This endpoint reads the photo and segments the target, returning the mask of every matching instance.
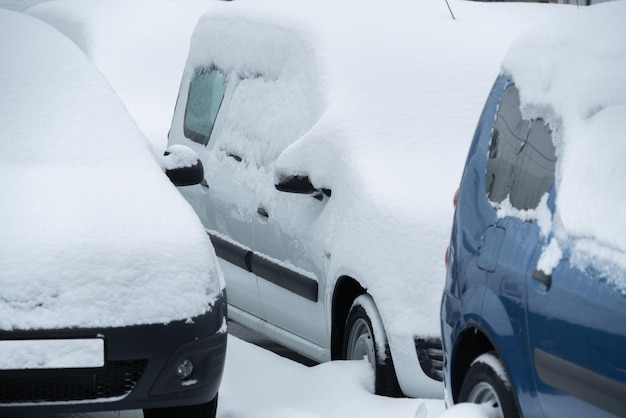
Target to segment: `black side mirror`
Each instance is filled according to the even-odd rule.
[[[329,197],[331,196],[331,190],[326,188],[317,189],[312,184],[308,176],[288,176],[277,184],[275,184],[275,188],[280,191],[285,192],[303,194],[312,194],[315,199],[322,201],[324,196]]]
[[[176,186],[187,186],[201,183],[204,178],[204,171],[202,163],[194,150],[182,145],[172,145],[165,150],[162,162],[166,174],[172,183]]]
[[[275,184],[276,189],[284,192],[306,194],[313,194],[316,190],[313,186],[308,176],[290,176],[281,181],[277,184]]]

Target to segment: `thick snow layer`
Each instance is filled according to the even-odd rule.
[[[548,194],[546,193],[541,199],[537,207],[533,209],[523,210],[518,209],[513,206],[510,201],[510,196],[500,203],[490,202],[497,211],[498,218],[503,218],[509,216],[515,217],[526,221],[530,221],[534,222],[538,225],[543,237],[548,237],[551,231],[552,223],[552,214],[548,206]]]
[[[169,182],[158,165],[147,141],[105,80],[85,55],[72,42],[49,26],[29,16],[0,10],[0,39],[12,41],[0,43],[0,189],[2,193],[0,218],[0,330],[20,329],[118,326],[147,323],[163,323],[205,313],[222,286],[212,247],[193,211]]]
[[[301,2],[268,0],[261,3],[246,2],[218,3],[202,17],[193,38],[188,68],[212,62],[224,72],[249,77],[261,73],[266,81],[250,78],[245,88],[257,90],[265,108],[277,109],[274,121],[262,120],[249,102],[233,99],[224,118],[236,118],[222,124],[236,126],[239,132],[216,138],[214,144],[268,165],[263,171],[250,164],[249,170],[256,170],[262,202],[269,208],[286,206],[275,193],[273,176],[279,179],[286,174],[308,174],[316,187],[332,189],[332,195],[314,227],[319,236],[315,237],[332,256],[327,272],[328,277],[347,275],[357,278],[374,297],[394,350],[394,339],[405,338],[402,350],[414,351],[409,335],[440,335],[439,310],[445,271],[443,260],[453,214],[452,197],[456,190],[473,131],[508,44],[520,31],[549,15],[577,10],[566,6],[527,4],[489,4],[459,1],[450,2],[457,19],[453,21],[443,1],[383,1]],[[272,149],[254,147],[254,135],[274,139]],[[303,226],[295,215],[292,220],[281,225],[288,233]]]
[[[189,40],[198,18],[214,2],[203,0],[57,0],[43,3],[26,10],[30,14],[53,25],[71,39],[92,59],[123,101],[139,126],[158,150],[164,150],[183,69],[189,48]]]
[[[318,365],[310,368],[285,359],[236,338],[230,337],[228,343],[228,350],[224,376],[220,392],[218,418],[272,418],[276,417],[307,418],[381,417],[386,416],[414,418],[420,408],[426,413],[419,418],[438,417],[444,410],[443,400],[392,398],[373,395],[373,371],[367,361],[337,361]]]
[[[598,261],[609,276],[613,276],[622,290],[626,290],[626,214],[626,164],[626,126],[626,48],[624,42],[626,38],[626,2],[617,1],[580,9],[576,14],[561,17],[528,33],[515,42],[503,62],[503,70],[511,75],[520,90],[523,112],[530,117],[542,115],[552,124],[557,152],[556,184],[557,194],[553,232],[557,240],[548,247],[546,260],[560,254],[559,246],[572,251],[572,260],[582,268],[594,260]]]

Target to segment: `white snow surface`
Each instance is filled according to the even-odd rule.
[[[0,189],[2,193],[0,218],[0,330],[75,327],[104,327],[167,322],[199,315],[207,311],[224,284],[210,242],[195,214],[160,169],[150,146],[106,81],[80,49],[60,33],[35,18],[0,9],[0,125]]]
[[[51,24],[71,39],[89,56],[104,75],[125,104],[137,123],[157,150],[164,150],[183,69],[189,48],[189,39],[199,16],[212,5],[213,1],[201,0],[58,0],[44,2],[30,8],[25,12]]]
[[[537,207],[533,209],[524,210],[515,208],[510,201],[510,195],[503,201],[498,203],[490,201],[491,205],[496,209],[498,218],[503,218],[509,216],[518,218],[527,221],[535,222],[538,226],[543,237],[547,238],[551,232],[552,222],[552,214],[548,206],[548,192],[542,196]]]
[[[296,124],[311,131],[280,157],[281,170],[306,170],[318,186],[333,186],[337,209],[361,215],[331,220],[343,237],[335,244],[350,243],[339,258],[352,258],[386,281],[368,283],[383,290],[381,314],[393,320],[394,331],[401,331],[417,316],[419,324],[438,334],[438,308],[443,275],[443,257],[452,215],[452,196],[457,185],[471,135],[507,44],[520,30],[550,14],[592,15],[602,9],[522,4],[483,4],[450,1],[457,20],[452,21],[443,1],[381,3],[372,9],[347,0],[333,7],[353,11],[353,19],[345,26],[322,8],[301,5],[303,14],[298,21],[284,20],[288,33],[305,32],[305,41],[332,54],[332,37],[314,31],[304,17],[330,23],[327,30],[342,34],[338,48],[357,44],[338,66],[304,73],[308,81],[293,86],[314,92],[312,113]],[[181,225],[185,205],[170,196],[175,190],[152,174],[160,171],[137,137],[136,128],[118,115],[119,124],[105,124],[92,114],[116,117],[115,105],[98,95],[99,108],[62,107],[92,123],[93,145],[114,142],[112,150],[103,146],[87,156],[100,155],[110,164],[119,163],[118,172],[96,177],[98,165],[81,152],[90,136],[64,135],[76,126],[56,126],[50,118],[43,118],[56,129],[46,129],[45,138],[70,138],[74,141],[47,141],[37,153],[10,141],[13,152],[5,152],[7,130],[31,132],[20,140],[39,140],[44,134],[34,135],[28,117],[42,92],[6,82],[17,80],[18,69],[7,73],[9,47],[0,42],[1,131],[3,143],[0,161],[2,197],[0,263],[17,248],[27,249],[23,258],[41,267],[40,256],[50,260],[51,273],[68,274],[79,261],[65,258],[65,270],[55,263],[59,256],[77,253],[62,247],[71,241],[84,250],[91,270],[100,272],[111,252],[128,270],[156,264],[165,269],[170,261],[190,260],[169,239],[192,225]],[[371,370],[365,362],[333,362],[307,369],[235,338],[229,338],[227,361],[218,414],[219,418],[298,417],[479,417],[489,416],[477,405],[459,404],[444,413],[443,400],[386,399],[371,394]],[[586,119],[568,104],[567,88],[580,89],[582,82],[557,89],[563,96],[535,92],[521,98],[527,104],[557,108],[558,101],[568,112],[556,111],[573,131],[579,126],[596,129],[589,121],[602,115],[612,121],[606,137],[620,133],[614,112],[623,112],[623,106],[596,112],[587,104],[579,108]],[[27,235],[33,240],[43,239],[37,229],[52,230],[45,240],[56,245],[28,246],[22,231],[6,240],[5,233],[17,223],[11,216],[26,218],[36,227]],[[77,75],[64,62],[76,59],[60,53],[63,48],[40,48],[42,58],[53,53],[77,83],[70,96],[94,96],[96,90],[79,94],[90,78]],[[143,248],[140,253],[128,254],[133,240],[157,233],[140,220],[159,218],[161,248]],[[31,22],[0,11],[2,39],[6,31],[20,26],[34,34],[44,31],[50,42],[59,40]],[[565,194],[557,204],[559,215],[565,219],[562,231],[570,238],[589,225],[578,225],[583,212],[563,217],[561,205],[574,198]],[[109,219],[112,230],[93,240],[88,213],[94,211]],[[603,86],[604,99],[625,88],[623,67],[606,66],[613,83],[609,91]],[[71,181],[81,184],[85,194],[62,192],[67,204],[60,208],[50,189]],[[522,68],[521,53],[531,53],[533,49],[520,42],[505,61],[505,68]],[[130,183],[134,191],[111,201],[99,195],[110,193],[116,183]],[[624,187],[611,194],[614,212],[607,218],[620,220]],[[5,100],[10,89],[31,95],[19,113],[13,109],[18,99]],[[606,181],[584,163],[583,185]],[[155,299],[136,301],[148,315],[154,314]],[[61,226],[44,223],[42,218],[62,219],[65,211],[73,216]],[[276,56],[258,51],[249,57],[270,64]],[[550,51],[526,63],[537,68],[555,53]],[[63,313],[66,318],[89,317],[92,311],[83,306],[81,311]],[[4,265],[0,264],[0,295],[4,297],[7,286]],[[126,212],[135,213],[132,223],[123,227],[112,221],[127,217]],[[603,13],[610,23],[612,14],[623,16],[623,4]],[[41,296],[50,295],[50,284],[60,282],[51,278],[40,287]],[[615,178],[626,178],[616,165],[607,185],[616,185]],[[126,100],[128,108],[141,89],[129,88]],[[366,233],[367,241],[351,242],[349,233]],[[170,60],[158,67],[162,71],[183,66]],[[352,30],[353,26],[372,29],[367,39],[359,38],[364,30]],[[93,202],[86,210],[76,209],[77,200]],[[565,44],[558,36],[560,23],[552,29],[554,42]],[[145,282],[164,286],[165,282],[151,275]],[[513,72],[518,85],[525,85],[521,70]],[[544,85],[545,89],[559,86],[559,76]],[[580,30],[579,37],[593,38],[596,32]],[[587,52],[604,52],[604,41]],[[416,306],[410,301],[431,299],[429,304]],[[381,33],[388,33],[394,41],[392,49]],[[78,177],[70,171],[80,165],[85,168]],[[166,208],[180,205],[174,218]],[[622,243],[602,230],[619,249]],[[555,57],[549,68],[559,69],[559,59]],[[129,280],[129,287],[139,291],[139,284]],[[176,289],[169,286],[169,296],[177,298]],[[217,51],[227,57],[228,44]],[[122,40],[126,26],[120,26],[118,35]],[[147,199],[145,190],[159,190]],[[126,133],[119,139],[110,129]],[[243,20],[233,31],[246,29]],[[15,211],[7,205],[12,199],[16,202]],[[587,144],[588,152],[602,152]],[[564,179],[565,162],[558,169]],[[60,168],[51,162],[65,160]],[[563,56],[571,63],[575,54]],[[103,22],[112,15],[102,12]],[[336,200],[340,190],[347,196]],[[614,39],[625,39],[620,31]],[[1,311],[1,319],[12,317]],[[584,94],[600,94],[591,89]],[[154,138],[166,128],[157,129]],[[589,45],[584,38],[578,45]],[[81,288],[75,280],[70,286]],[[115,273],[130,273],[122,268]]]
[[[218,3],[203,16],[193,36],[188,69],[211,62],[227,74],[233,73],[248,77],[261,73],[268,83],[250,77],[245,88],[257,89],[259,99],[268,102],[266,108],[278,109],[272,123],[258,116],[250,104],[234,97],[225,116],[236,118],[238,132],[214,140],[227,139],[222,146],[267,165],[263,181],[262,200],[267,207],[274,207],[273,174],[279,179],[286,174],[308,174],[316,187],[332,189],[332,196],[315,226],[320,236],[316,238],[332,256],[326,275],[331,278],[346,275],[357,278],[374,298],[393,348],[393,339],[414,335],[440,335],[439,310],[445,272],[443,260],[453,214],[452,196],[457,187],[473,131],[508,44],[525,28],[555,13],[576,12],[576,7],[530,4],[491,4],[451,1],[457,20],[452,20],[444,1],[318,1],[314,2],[269,0],[260,2]],[[272,138],[274,148],[254,147],[255,135]],[[293,225],[280,225],[288,231],[302,226],[294,216]],[[408,339],[395,347],[413,351]]]
[[[530,117],[545,115],[555,131],[554,138],[557,149],[556,185],[557,195],[553,231],[556,241],[548,246],[544,260],[548,265],[554,265],[554,258],[562,253],[559,247],[571,251],[571,260],[582,269],[591,263],[600,268],[622,291],[626,291],[626,206],[626,124],[626,25],[626,1],[616,1],[579,9],[577,13],[559,17],[530,31],[514,43],[503,62],[503,71],[511,75],[520,90],[523,113]]]
[[[229,135],[228,149],[240,155],[253,155],[258,162],[269,162],[279,176],[285,172],[309,173],[315,186],[332,188],[333,196],[318,231],[334,231],[319,238],[334,257],[328,276],[346,274],[357,278],[374,294],[390,338],[402,334],[439,335],[438,310],[445,272],[443,262],[453,210],[451,200],[458,183],[472,132],[507,46],[522,30],[552,14],[576,11],[575,7],[531,4],[487,4],[452,0],[451,5],[457,19],[453,21],[444,2],[432,0],[417,3],[405,0],[395,2],[346,0],[340,3],[324,0],[319,2],[274,0],[223,2],[206,2],[153,0],[115,1],[56,0],[35,6],[27,11],[59,28],[83,48],[109,80],[157,149],[169,123],[184,61],[179,57],[189,49],[185,41],[201,8],[210,8],[193,39],[203,45],[189,61],[205,62],[208,56],[223,70],[249,77],[261,72],[265,79],[287,79],[286,84],[249,82],[247,88],[256,90],[258,99],[267,101],[266,108],[276,109],[272,122],[255,115],[244,100],[230,103],[229,117],[237,118],[238,136]],[[272,208],[273,172],[268,172],[265,204]],[[254,134],[274,138],[270,148],[255,147]],[[299,228],[296,219],[284,228]]]
[[[360,214],[331,220],[342,234],[344,244],[365,231],[356,251],[337,257],[354,259],[384,279],[377,286],[389,304],[377,302],[382,315],[393,319],[393,331],[401,331],[416,315],[420,324],[438,334],[438,309],[443,271],[442,260],[452,214],[452,201],[473,129],[507,44],[522,29],[550,14],[572,15],[593,25],[589,31],[564,20],[547,29],[551,36],[529,34],[511,50],[502,67],[513,74],[529,114],[538,109],[552,108],[562,124],[563,152],[557,175],[559,194],[554,232],[564,243],[596,241],[607,245],[590,244],[604,256],[617,253],[616,262],[623,261],[624,241],[615,233],[624,230],[623,172],[624,149],[615,137],[623,134],[625,78],[622,27],[610,24],[624,16],[624,2],[587,8],[520,4],[481,4],[450,1],[457,20],[452,21],[443,2],[397,3],[370,8],[349,1],[333,6],[354,11],[349,26],[319,7],[304,6],[300,21],[283,20],[288,31],[305,33],[305,40],[343,64],[306,71],[300,89],[316,92],[312,117],[293,124],[313,129],[281,154],[278,165],[282,171],[306,170],[318,186],[332,186],[339,213]],[[53,318],[96,318],[92,306],[105,298],[90,299],[88,286],[71,272],[103,272],[109,260],[124,277],[158,263],[163,274],[128,281],[118,308],[122,314],[134,305],[133,315],[151,321],[168,299],[148,299],[148,288],[166,288],[169,297],[177,298],[176,290],[191,288],[172,285],[178,269],[212,271],[212,267],[183,262],[199,256],[178,250],[171,238],[184,229],[188,243],[196,236],[196,252],[206,238],[193,235],[197,225],[182,221],[186,205],[173,197],[175,189],[161,180],[147,143],[132,139],[141,135],[96,87],[82,94],[83,87],[102,84],[66,65],[77,58],[55,45],[40,46],[37,60],[55,54],[58,64],[65,66],[67,78],[77,80],[71,95],[51,91],[74,118],[90,121],[90,129],[76,136],[77,126],[61,124],[42,111],[40,116],[47,125],[43,132],[28,117],[46,91],[15,83],[20,69],[39,67],[22,64],[9,71],[6,65],[16,59],[5,43],[0,43],[1,130],[3,151],[0,155],[2,202],[0,257],[0,309],[6,308],[5,299],[32,287],[24,284],[23,277],[41,279],[37,294],[25,293],[12,305],[21,310],[29,304],[50,314],[47,303],[59,299],[53,284],[82,293],[80,310],[61,312]],[[231,337],[218,417],[406,416],[411,417],[486,417],[480,406],[460,404],[443,413],[443,401],[381,398],[371,394],[371,369],[363,362],[332,362],[309,369],[292,363]],[[60,42],[59,38],[26,19],[0,11],[2,38],[7,39],[4,32],[20,27],[34,35],[43,30],[49,42]],[[308,18],[328,21],[327,30],[342,34],[338,45],[312,28]],[[90,214],[98,212],[112,229],[94,237]],[[6,254],[22,254],[20,275],[8,276]],[[131,244],[157,232],[162,245],[139,249]],[[61,192],[64,200],[52,188],[72,183],[80,184],[82,193]],[[99,105],[97,110],[69,103],[86,95]],[[271,65],[274,55],[259,50],[249,57]],[[338,52],[351,42],[367,45],[341,57]],[[139,84],[128,86],[127,107],[140,92]],[[122,29],[110,46],[121,50],[125,41]],[[575,196],[580,188],[593,190],[593,199]],[[542,77],[539,90],[526,89],[535,82],[524,77]],[[37,153],[25,144],[45,137],[49,141],[38,144]],[[596,84],[570,81],[587,73]],[[162,71],[183,66],[171,60],[159,67]],[[142,291],[146,299],[123,299],[129,293]],[[76,254],[66,243],[81,249],[81,261],[67,256]],[[2,327],[16,313],[1,311]],[[149,228],[143,218],[159,219],[158,228]],[[585,217],[586,210],[599,210],[605,217]],[[18,228],[26,218],[33,228],[26,233]],[[370,36],[360,39],[364,31],[351,29],[369,25]],[[95,14],[110,24],[112,11]],[[123,183],[134,190],[126,193],[112,185]],[[391,49],[381,33],[387,33],[395,40]],[[559,56],[549,45],[567,46]],[[128,213],[134,214],[129,224],[118,224]],[[592,68],[589,63],[603,59],[608,64]],[[592,165],[591,154],[608,163]],[[433,299],[423,307],[408,302]],[[564,71],[567,67],[581,69],[575,76]],[[207,298],[201,297],[196,306],[206,307]],[[8,134],[25,133],[17,142]],[[227,57],[229,45],[217,51]],[[565,26],[572,30],[566,35],[558,35]],[[111,292],[107,283],[96,291]],[[351,196],[368,205],[350,203]],[[244,21],[232,30],[246,29]],[[616,42],[606,42],[607,31]],[[90,269],[80,265],[84,256]],[[32,81],[44,78],[42,70]],[[331,136],[343,140],[330,144]],[[80,177],[71,173],[82,167]],[[347,196],[336,200],[340,190]],[[104,198],[116,191],[115,199]],[[81,152],[89,144],[90,153]]]

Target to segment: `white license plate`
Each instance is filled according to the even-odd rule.
[[[6,340],[0,341],[0,370],[44,369],[63,368],[91,368],[104,366],[104,340],[100,338],[90,339],[68,339],[38,340]]]

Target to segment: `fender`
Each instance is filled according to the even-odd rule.
[[[522,416],[543,416],[541,410],[536,387],[534,383],[534,367],[527,348],[529,343],[521,329],[515,330],[505,307],[498,296],[487,288],[484,295],[484,301],[482,315],[483,322],[478,328],[491,343],[504,363],[513,384]],[[526,319],[524,319],[523,328],[527,327]]]

